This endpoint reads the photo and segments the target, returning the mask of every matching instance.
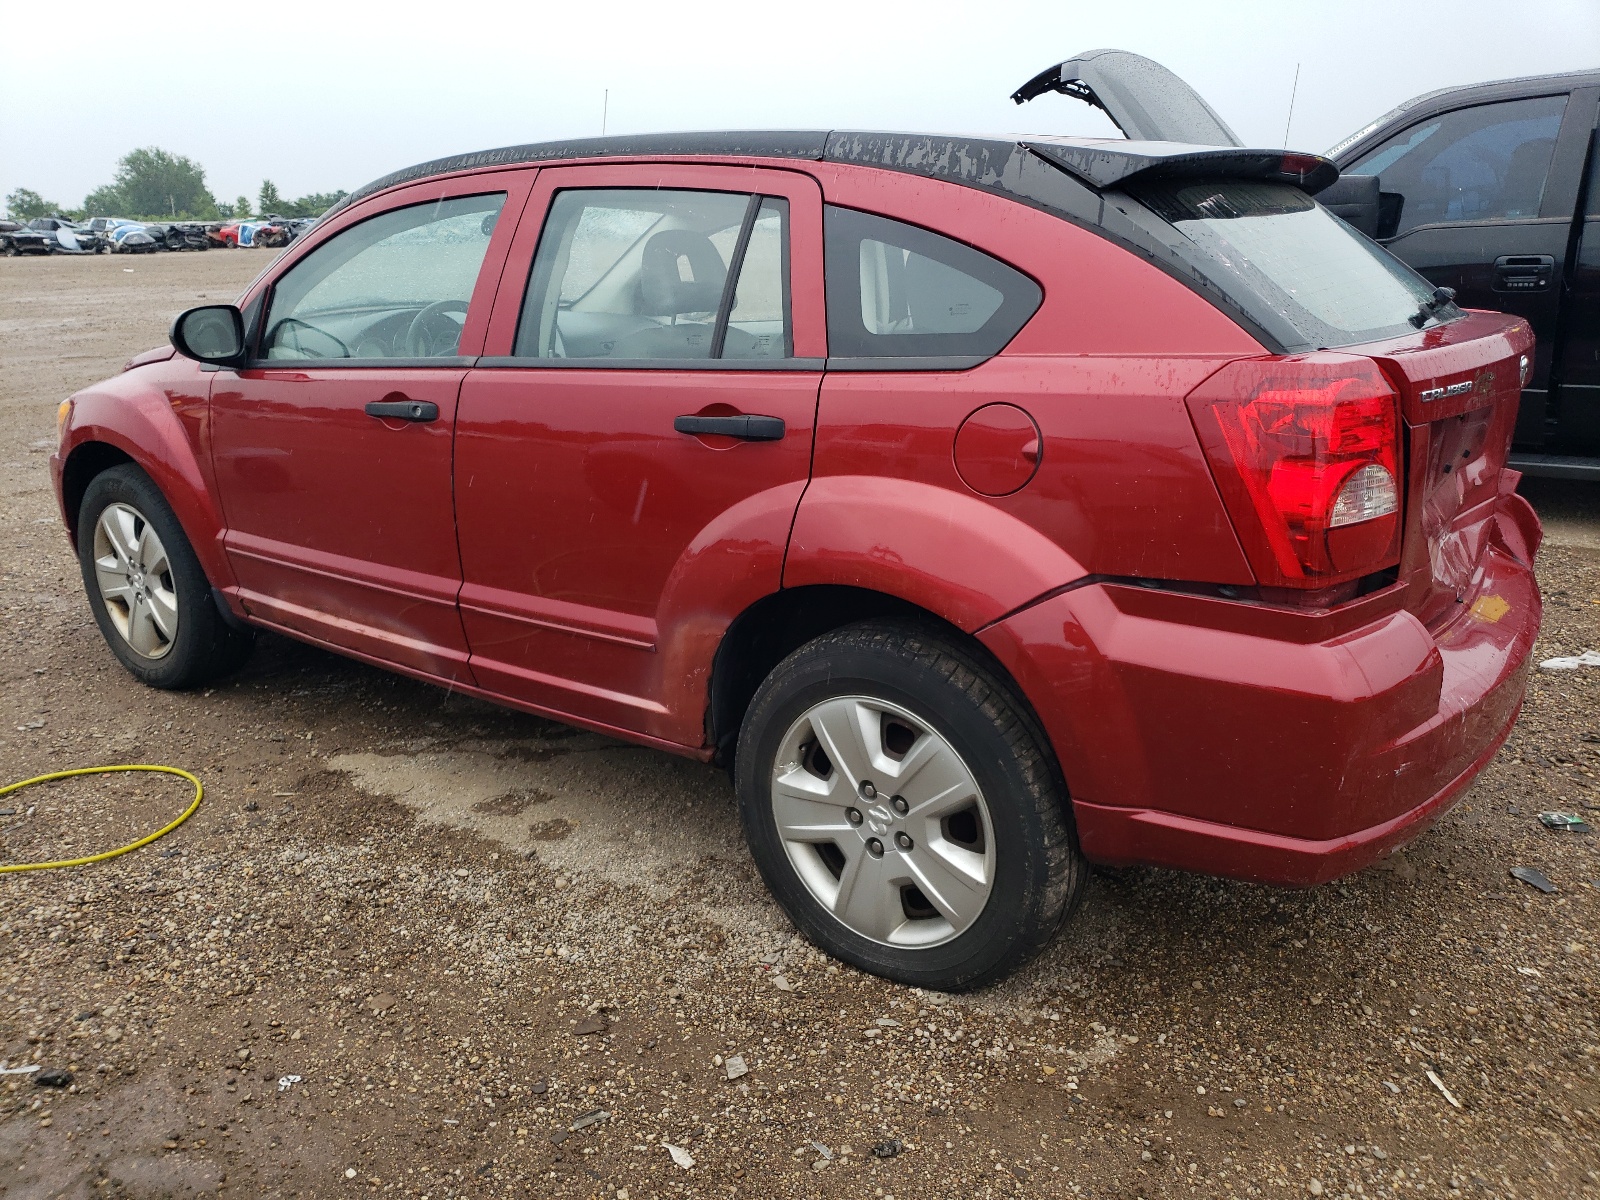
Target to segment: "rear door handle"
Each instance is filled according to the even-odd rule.
[[[432,402],[403,399],[373,401],[365,404],[364,410],[367,415],[378,418],[390,418],[416,422],[428,422],[436,420],[439,415],[438,405]]]
[[[761,415],[703,416],[698,415],[682,415],[674,419],[675,432],[691,435],[721,435],[747,441],[779,441],[785,436],[786,428],[783,418]]]

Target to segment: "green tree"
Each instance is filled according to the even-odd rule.
[[[127,206],[121,192],[115,184],[108,184],[96,189],[87,196],[84,203],[85,210],[92,216],[125,216],[124,210]]]
[[[271,214],[281,214],[285,203],[275,184],[269,180],[264,180],[260,188],[258,198],[258,211],[263,216]]]
[[[342,190],[332,192],[308,194],[288,203],[283,215],[301,217],[319,217],[336,203],[343,199],[348,193]]]
[[[233,204],[231,216],[241,220],[251,218],[252,210],[249,198],[241,194]]]
[[[30,189],[18,188],[6,196],[5,201],[8,212],[12,219],[23,221],[52,215],[60,210],[59,205],[44,198]]]
[[[216,200],[205,185],[204,170],[191,159],[154,147],[135,149],[120,159],[114,183],[93,192],[85,203],[87,207],[107,207],[106,215],[123,215],[131,217],[170,217],[209,218],[216,214]]]

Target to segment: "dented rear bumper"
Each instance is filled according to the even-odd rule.
[[[1108,585],[1079,588],[1035,605],[982,633],[1031,699],[1058,753],[1073,801],[1082,849],[1095,862],[1172,867],[1291,886],[1313,885],[1357,870],[1423,831],[1458,798],[1500,747],[1519,713],[1543,608],[1531,565],[1539,540],[1538,521],[1526,503],[1508,488],[1497,498],[1479,568],[1451,614],[1430,629],[1403,607],[1404,583],[1329,613],[1306,614],[1167,591]]]

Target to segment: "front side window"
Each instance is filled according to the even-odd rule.
[[[1004,347],[1038,308],[1043,296],[1036,282],[1008,265],[966,245],[912,225],[850,209],[828,206],[825,210],[826,285],[830,358],[989,357]]]
[[[743,194],[659,189],[591,189],[557,191],[539,241],[514,351],[516,357],[622,362],[722,359],[782,359],[792,355],[788,292],[787,247],[788,204],[784,199]]]
[[[505,195],[500,193],[436,201],[392,210],[350,227],[316,248],[288,270],[273,288],[262,339],[262,354],[266,359],[329,360],[420,359],[456,356],[466,313]]]
[[[1367,155],[1344,173],[1379,176],[1383,198],[1378,237],[1395,237],[1421,225],[1537,217],[1567,97],[1563,95],[1480,105],[1435,117],[1402,131]]]

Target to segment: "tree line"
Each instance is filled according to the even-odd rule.
[[[318,216],[347,194],[343,191],[315,193],[292,199],[282,196],[273,181],[263,180],[253,207],[249,197],[240,195],[231,203],[219,201],[206,186],[204,168],[189,158],[154,147],[133,150],[119,160],[113,181],[89,193],[81,207],[71,209],[26,188],[17,188],[4,198],[11,219],[21,220],[58,215],[72,220],[107,215],[145,220],[198,220],[245,219],[257,214],[290,217]]]

